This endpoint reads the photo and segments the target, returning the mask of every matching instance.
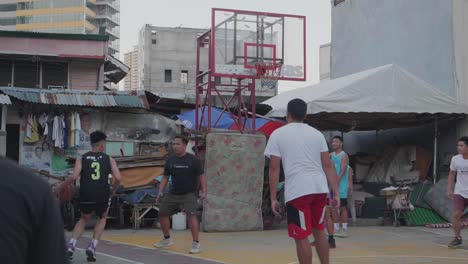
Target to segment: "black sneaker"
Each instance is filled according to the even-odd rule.
[[[447,246],[450,248],[454,248],[452,249],[459,248],[462,246],[462,239],[461,237],[457,238],[457,237]]]
[[[329,247],[332,248],[336,248],[336,244],[335,240],[333,236],[330,236],[328,240],[329,243]]]
[[[94,246],[93,245],[92,243],[91,245],[89,245],[86,251],[87,259],[88,262],[94,262],[96,261],[96,257],[95,254],[96,250]]]

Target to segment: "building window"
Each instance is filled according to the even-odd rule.
[[[68,64],[63,62],[43,62],[42,65],[43,81],[42,88],[53,89],[66,89],[68,82]]]
[[[12,62],[9,60],[1,60],[0,58],[0,86],[12,86],[11,80],[12,74]]]
[[[0,26],[7,26],[16,25],[16,18],[14,17],[12,18],[0,18]]]
[[[152,39],[152,43],[153,45],[157,44],[157,43],[156,39]]]
[[[200,76],[200,75],[204,73],[204,71],[199,71],[199,82],[201,84],[205,83],[204,82],[204,76]]]
[[[220,85],[221,83],[221,77],[215,77],[215,83],[216,85]]]
[[[40,74],[40,63],[33,61],[15,61],[15,69],[14,76],[15,74],[14,81],[15,81],[14,86],[18,87],[31,88],[39,88]]]
[[[341,3],[345,1],[346,0],[334,0],[334,6],[336,6]]]
[[[167,70],[166,68],[165,72],[165,76],[164,74],[165,80],[165,82],[168,83],[172,82],[172,70]]]
[[[15,3],[11,3],[7,4],[0,4],[0,12],[9,12],[16,11],[17,9],[17,4]]]
[[[180,76],[180,82],[183,84],[187,84],[188,82],[188,71],[186,70],[182,70]]]

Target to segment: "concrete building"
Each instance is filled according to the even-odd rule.
[[[54,171],[60,175],[68,175],[67,169],[60,165],[66,156],[79,154],[90,150],[89,133],[95,130],[105,130],[108,124],[109,130],[105,133],[114,135],[114,145],[119,146],[123,144],[119,138],[124,134],[116,131],[125,127],[121,122],[126,118],[125,124],[133,130],[139,123],[155,127],[154,123],[139,120],[135,113],[128,116],[108,114],[108,110],[114,108],[122,113],[136,109],[149,109],[149,104],[144,92],[132,91],[119,92],[115,91],[104,91],[105,69],[109,69],[107,76],[117,82],[125,76],[127,70],[121,63],[107,57],[109,36],[104,35],[82,34],[66,34],[6,31],[0,31],[0,156],[6,156],[22,165],[39,170]],[[51,116],[61,116],[66,123],[71,124],[71,113],[79,113],[81,124],[79,143],[74,142],[68,137],[63,139],[62,152],[54,150],[54,146],[49,138],[45,136],[44,122],[39,123],[44,130],[35,129],[41,116],[45,115],[49,121]],[[33,140],[25,139],[33,129],[37,135]],[[61,158],[59,164],[55,161],[59,152]],[[65,129],[72,134],[72,124]],[[130,150],[138,149],[130,146]]]
[[[139,88],[139,82],[138,77],[139,69],[138,58],[139,56],[137,47],[135,47],[133,51],[124,54],[124,62],[130,69],[129,73],[127,75],[124,80],[124,90],[138,90]]]
[[[139,88],[150,91],[162,96],[166,97],[182,99],[188,103],[195,103],[195,88],[197,75],[208,70],[208,48],[200,50],[201,65],[203,65],[198,73],[196,67],[196,39],[208,29],[158,27],[150,25],[146,25],[140,30],[138,47],[139,53]],[[261,102],[277,94],[277,86],[273,89],[265,87],[261,87],[260,81],[257,81],[256,90],[257,102]],[[230,81],[216,78],[214,81],[222,84]],[[214,105],[221,106],[222,102],[215,97]]]
[[[397,64],[431,84],[442,92],[457,98],[464,103],[468,103],[468,71],[466,63],[468,56],[468,2],[464,0],[400,0],[384,1],[362,0],[345,0],[336,2],[332,9],[331,79],[379,66],[392,63]]]
[[[109,54],[118,58],[120,47],[120,0],[37,0],[33,1],[17,0],[0,0],[0,30],[10,30],[55,33],[96,34],[98,34],[100,27],[106,27],[106,32],[110,36],[109,44]]]
[[[319,71],[320,81],[326,80],[330,79],[330,70],[331,50],[331,44],[329,43],[330,44],[325,44],[320,46],[319,53]]]
[[[384,0],[380,1],[368,0],[335,0],[332,5],[331,79],[340,77],[387,64],[397,64],[430,84],[436,89],[452,97],[463,103],[468,104],[468,41],[468,0]],[[451,153],[455,152],[454,143],[457,137],[468,134],[468,120],[439,123],[439,153]],[[444,161],[444,156],[440,155],[439,160]],[[433,129],[425,129],[432,133]],[[441,175],[448,175],[444,171]]]

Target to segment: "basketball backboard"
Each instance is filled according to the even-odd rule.
[[[225,9],[213,8],[212,13],[211,50],[210,59],[213,66],[212,75],[216,77],[247,78],[260,79],[263,74],[259,71],[260,66],[272,71],[276,70],[276,80],[306,81],[306,16],[303,16]]]

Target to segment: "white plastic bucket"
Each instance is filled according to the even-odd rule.
[[[186,222],[187,220],[186,214],[181,212],[172,216],[172,229],[175,230],[186,230],[187,226]]]

